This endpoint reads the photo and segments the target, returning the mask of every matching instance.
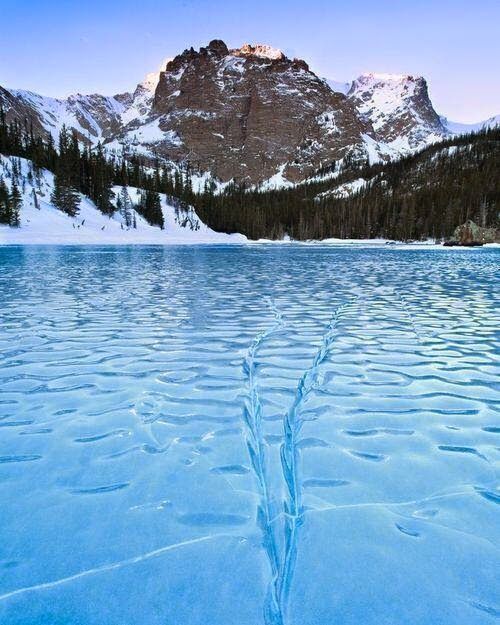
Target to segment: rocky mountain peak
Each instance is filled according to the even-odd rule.
[[[226,56],[229,52],[228,48],[224,41],[216,39],[210,42],[207,48],[208,51],[215,53],[221,56]]]
[[[379,73],[366,73],[354,80],[347,96],[355,105],[360,114],[372,124],[377,139],[387,143],[398,142],[397,148],[406,151],[411,151],[426,142],[431,142],[444,135],[446,131],[429,98],[427,83],[423,77],[419,76]]]
[[[158,71],[150,73],[133,91],[109,97],[77,95],[61,100],[41,96],[27,91],[0,89],[0,104],[9,122],[30,119],[37,134],[57,137],[62,124],[76,131],[79,139],[93,145],[100,141],[109,149],[177,162],[185,162],[224,181],[235,179],[253,184],[269,180],[278,185],[298,181],[345,158],[375,161],[410,153],[454,131],[436,113],[430,100],[426,80],[420,76],[372,73],[362,74],[351,84],[328,81],[315,75],[304,60],[288,58],[281,50],[265,44],[250,43],[231,49],[219,38],[196,51],[192,46],[172,59],[164,59]]]
[[[170,62],[160,76],[151,111],[149,126],[155,130],[147,133],[154,141],[154,150],[158,155],[175,160],[188,157],[193,166],[212,173],[224,181],[234,178],[254,184],[267,180],[280,171],[284,179],[291,181],[300,180],[326,163],[343,158],[352,147],[362,149],[362,134],[369,127],[359,120],[353,105],[342,96],[333,92],[324,81],[311,72],[304,61],[288,58],[279,50],[263,44],[245,44],[240,48],[228,50],[222,41],[216,40],[197,52],[192,49],[187,50]]]
[[[286,57],[282,51],[276,48],[263,44],[256,44],[252,45],[247,43],[238,49],[231,50],[231,54],[238,56],[250,56],[263,59],[276,60],[286,60]]]

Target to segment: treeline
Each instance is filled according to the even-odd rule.
[[[212,228],[226,232],[241,232],[252,238],[281,238],[285,234],[300,240],[330,238],[371,238],[380,237],[400,240],[443,239],[451,236],[455,227],[471,219],[480,225],[497,227],[500,201],[500,129],[496,128],[447,140],[429,147],[416,154],[397,161],[372,165],[352,165],[334,178],[303,184],[293,188],[267,191],[249,190],[243,186],[231,185],[220,195],[206,193],[196,197],[194,202],[198,215]],[[340,185],[349,183],[360,179],[366,183],[347,197],[337,197],[333,190]]]
[[[127,226],[134,227],[133,210],[137,211],[152,225],[164,228],[159,192],[178,198],[187,204],[191,204],[193,196],[189,169],[173,172],[158,161],[147,166],[139,157],[123,158],[108,156],[99,142],[95,148],[82,147],[75,132],[70,132],[63,126],[60,132],[57,148],[50,134],[47,139],[35,134],[28,119],[23,125],[18,122],[7,123],[4,112],[0,108],[0,154],[25,158],[32,161],[35,172],[43,168],[54,173],[54,189],[51,199],[53,204],[72,217],[77,214],[80,201],[80,193],[89,197],[103,214],[112,215],[118,208],[125,216]],[[18,226],[18,213],[22,197],[17,198],[17,176],[13,175],[11,192],[0,175],[0,222]],[[124,190],[115,198],[112,191],[112,185],[138,187],[141,191],[135,204]],[[3,199],[6,193],[8,200]]]

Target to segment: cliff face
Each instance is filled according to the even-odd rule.
[[[281,52],[259,46],[245,46],[236,50],[228,50],[223,42],[215,41],[198,52],[189,49],[170,62],[160,76],[153,103],[152,114],[158,116],[158,125],[161,131],[175,134],[177,145],[161,141],[156,147],[163,156],[178,158],[187,153],[191,162],[225,180],[234,177],[254,183],[270,178],[279,170],[291,181],[302,179],[322,165],[341,158],[354,150],[363,151],[362,133],[369,131],[369,125],[359,119],[354,107],[342,94],[334,93],[326,83],[311,72],[304,61],[287,59]]]

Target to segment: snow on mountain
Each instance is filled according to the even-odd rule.
[[[63,125],[69,128],[76,130],[81,140],[86,140],[93,144],[103,140],[118,129],[121,123],[120,117],[124,109],[123,104],[114,98],[98,95],[100,94],[84,95],[78,94],[70,96],[66,99],[59,99],[43,96],[26,90],[10,90],[10,94],[22,102],[25,107],[29,107],[38,124],[56,140]]]
[[[174,168],[188,163],[204,179],[211,178],[223,185],[234,179],[251,185],[284,186],[298,183],[337,163],[360,160],[372,163],[412,153],[451,134],[475,131],[499,122],[500,116],[474,125],[456,124],[438,116],[433,108],[424,78],[404,75],[371,73],[363,74],[351,83],[322,79],[312,72],[305,61],[287,58],[281,50],[264,44],[247,44],[230,50],[222,40],[215,40],[198,51],[191,48],[171,59],[164,59],[158,71],[148,74],[133,91],[112,96],[76,94],[65,99],[47,98],[29,91],[0,89],[0,103],[9,121],[31,119],[35,134],[51,134],[56,141],[63,124],[76,131],[80,139],[93,145],[100,141],[109,152],[141,155],[147,159],[159,158]]]
[[[263,44],[255,44],[253,45],[246,43],[241,48],[230,51],[234,54],[240,56],[253,56],[264,59],[275,60],[281,60],[285,59],[284,53],[280,50],[271,46]]]
[[[433,107],[428,94],[427,83],[423,77],[393,74],[366,73],[360,76],[352,84],[347,96],[355,105],[360,115],[372,124],[373,138],[402,154],[409,153],[441,139],[448,133]]]
[[[21,102],[24,108],[22,113],[26,114],[26,110],[30,111],[39,126],[45,129],[57,141],[62,126],[76,130],[80,139],[94,145],[98,142],[108,142],[124,127],[131,125],[136,127],[140,125],[150,111],[154,95],[161,73],[171,59],[166,58],[162,63],[158,71],[149,73],[137,86],[133,93],[126,93],[113,96],[104,96],[97,94],[86,95],[76,94],[64,99],[47,97],[29,91],[18,89],[8,89],[9,95]],[[0,92],[0,104],[4,104],[7,114],[11,108],[5,96]]]
[[[328,190],[318,194],[315,199],[318,200],[328,197],[345,198],[356,193],[366,185],[367,181],[363,178],[358,178],[358,179],[338,185]]]
[[[454,122],[443,116],[440,117],[442,123],[448,131],[449,133],[454,135],[463,134],[474,132],[478,132],[485,129],[493,128],[500,125],[500,115],[497,115],[477,123],[467,124],[466,123]]]
[[[79,211],[75,217],[70,217],[52,204],[50,200],[54,184],[52,173],[42,169],[39,175],[35,174],[31,161],[15,158],[20,165],[19,187],[22,192],[23,202],[20,213],[21,223],[19,229],[0,224],[0,245],[23,244],[211,244],[243,243],[247,240],[243,235],[219,233],[212,230],[203,223],[192,208],[182,209],[176,208],[169,203],[165,195],[160,194],[162,210],[165,224],[163,229],[150,225],[134,208],[131,213],[135,216],[136,228],[125,226],[125,221],[119,211],[110,217],[102,214],[88,198],[81,195]],[[13,158],[0,155],[0,173],[9,188],[11,183]],[[140,190],[128,186],[127,191],[133,203],[138,203]],[[116,196],[120,191],[121,187],[114,187]],[[39,208],[35,207],[35,192]]]
[[[332,91],[324,81],[311,72],[304,61],[287,58],[279,51],[261,46],[246,45],[239,49],[229,49],[223,41],[215,40],[197,51],[191,48],[174,58],[161,73],[150,117],[158,119],[158,128],[165,133],[175,132],[180,141],[173,142],[168,135],[153,145],[154,153],[172,162],[187,158],[198,170],[210,172],[222,181],[236,180],[255,185],[271,179],[282,170],[284,181],[297,182],[312,174],[324,164],[343,158],[347,151],[363,159],[363,144],[361,133],[370,129],[360,120],[352,104],[341,95]],[[115,139],[119,142],[128,141],[131,133],[127,131]],[[136,147],[144,153],[144,146]]]
[[[167,65],[172,60],[172,57],[168,57],[163,60],[158,69],[158,71],[148,73],[140,84],[138,85],[153,94],[158,84],[161,72],[164,71]]]

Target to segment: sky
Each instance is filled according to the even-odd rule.
[[[436,110],[454,121],[476,122],[500,113],[500,0],[341,0],[253,0],[249,1],[178,0],[0,0],[0,13],[3,23],[0,36],[0,85],[26,89],[56,97],[78,92],[110,95],[133,89],[146,73],[157,70],[162,59],[173,56],[192,46],[197,49],[215,38],[224,40],[229,47],[239,47],[244,43],[266,43],[282,49],[287,56],[303,58],[318,75],[346,82],[366,71],[423,75],[428,81],[430,94]]]

